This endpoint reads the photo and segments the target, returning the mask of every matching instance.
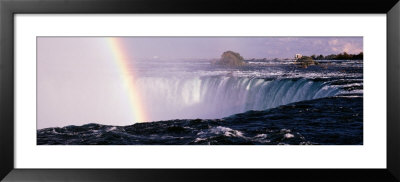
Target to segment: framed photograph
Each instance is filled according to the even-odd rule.
[[[0,1],[1,23],[1,54],[0,179],[7,181],[169,181],[205,181],[270,179],[274,181],[337,181],[341,180],[400,181],[398,92],[399,64],[399,4],[396,0],[379,3],[368,1],[332,1],[323,3],[313,0],[301,2],[271,1],[228,2],[196,1],[189,2],[133,1],[4,1]]]

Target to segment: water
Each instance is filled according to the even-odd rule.
[[[194,60],[168,61],[146,60],[135,64],[135,69],[130,70],[138,73],[139,77],[135,80],[135,84],[145,102],[144,106],[152,122],[135,124],[127,126],[116,126],[100,125],[95,123],[81,126],[68,126],[60,128],[49,128],[38,130],[38,144],[145,144],[267,144],[271,145],[282,144],[317,144],[358,145],[363,143],[363,104],[362,100],[363,90],[363,61],[349,61],[329,60],[321,61],[320,65],[303,68],[297,66],[286,60],[276,61],[251,61],[246,66],[239,68],[228,68],[214,65],[206,60]]]
[[[150,107],[146,110],[150,110],[153,120],[178,119],[200,118],[207,119],[215,119],[251,110],[263,110],[298,101],[307,100],[336,95],[340,91],[337,88],[320,81],[313,81],[305,79],[285,79],[267,80],[260,78],[256,78],[220,76],[203,76],[205,77],[179,78],[146,77],[138,80],[139,87],[142,91],[144,100]]]
[[[219,145],[242,144],[251,145],[255,144],[262,145],[282,145],[286,144],[299,145],[308,145],[312,144],[329,145],[358,145],[363,144],[363,130],[362,97],[330,97],[325,98],[295,103],[263,111],[250,111],[224,118],[211,120],[204,119],[182,120],[173,120],[156,122],[140,123],[128,126],[111,126],[95,124],[89,124],[81,126],[69,126],[61,128],[51,128],[43,129],[38,131],[38,144],[63,145],[149,145],[157,144],[158,145]]]

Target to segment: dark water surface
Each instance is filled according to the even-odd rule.
[[[89,124],[81,126],[68,126],[60,128],[48,128],[37,131],[37,144],[41,145],[45,144],[76,145],[129,145],[133,144],[146,145],[164,145],[169,144],[173,145],[190,144],[220,145],[241,144],[251,145],[255,144],[270,145],[284,144],[299,145],[313,144],[332,145],[359,145],[363,144],[363,110],[362,105],[363,101],[362,97],[354,97],[338,96],[294,103],[263,111],[250,111],[221,119],[209,120],[196,119],[188,120],[175,120],[143,123],[139,123],[128,126],[111,126],[95,124]]]

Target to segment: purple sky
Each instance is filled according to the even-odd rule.
[[[304,55],[321,54],[325,55],[341,53],[345,51],[349,53],[355,53],[357,54],[363,50],[363,41],[362,37],[267,37],[263,38],[253,37],[241,37],[237,38],[231,37],[220,38],[216,37],[190,38],[191,37],[181,38],[171,37],[173,38],[149,37],[140,38],[138,37],[125,38],[124,42],[131,51],[134,58],[151,58],[156,57],[165,59],[184,58],[218,58],[225,50],[231,50],[239,53],[246,58],[292,58],[297,52]]]

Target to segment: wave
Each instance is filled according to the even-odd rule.
[[[137,87],[140,91],[152,121],[175,119],[193,119],[197,118],[208,119],[212,119],[224,117],[234,114],[252,110],[263,110],[295,102],[333,96],[337,95],[341,89],[322,81],[315,81],[308,79],[270,79],[239,77],[225,76],[204,76],[202,77],[143,77],[136,80]]]
[[[40,145],[237,145],[241,144],[252,145],[306,145],[310,144],[333,145],[363,145],[363,97],[346,97],[336,96],[330,97],[298,102],[262,111],[249,111],[242,113],[219,119],[211,119],[173,120],[156,122],[138,123],[126,126],[116,126],[96,124],[95,123],[78,126],[71,125],[60,128],[48,128],[37,130],[37,144]]]

